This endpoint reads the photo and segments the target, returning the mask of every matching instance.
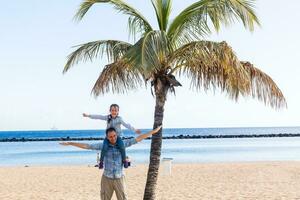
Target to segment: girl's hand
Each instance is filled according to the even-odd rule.
[[[89,115],[85,113],[81,114],[84,116],[82,117],[89,117]]]
[[[135,129],[135,133],[137,134],[141,134],[141,130],[137,129]]]

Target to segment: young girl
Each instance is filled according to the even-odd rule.
[[[107,128],[113,127],[116,131],[118,136],[117,141],[117,145],[121,153],[124,166],[126,169],[128,166],[128,162],[126,159],[126,154],[124,144],[122,138],[121,139],[122,135],[121,125],[139,134],[142,132],[138,129],[136,129],[128,123],[125,123],[122,118],[118,115],[119,113],[119,106],[116,104],[112,104],[109,110],[110,114],[108,115],[92,115],[84,113],[83,114],[84,117],[88,117],[92,119],[98,119],[107,121]],[[105,156],[108,149],[109,142],[107,138],[105,138],[103,142],[103,147],[101,151],[101,155],[100,159],[99,168],[102,169],[103,167],[103,162],[104,156]]]

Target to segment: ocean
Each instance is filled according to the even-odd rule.
[[[300,137],[254,137],[252,138],[224,138],[202,139],[164,139],[163,142],[161,158],[173,158],[173,162],[178,163],[196,163],[219,162],[261,161],[300,161]],[[21,166],[66,165],[92,165],[96,164],[97,151],[84,150],[69,146],[65,146],[59,145],[59,141],[36,141],[34,142],[0,142],[0,166]],[[300,134],[300,127],[261,127],[259,128],[193,128],[163,129],[163,136],[196,135],[233,135],[284,134]],[[50,130],[48,131],[0,131],[0,139],[9,138],[58,138],[75,137],[73,138],[103,137],[105,130]],[[127,149],[127,155],[129,155],[133,164],[144,163],[148,163],[149,159],[150,145],[151,140],[145,140]],[[128,137],[135,136],[134,133],[124,130],[124,136]],[[96,143],[101,141],[90,141],[79,141],[85,143]]]

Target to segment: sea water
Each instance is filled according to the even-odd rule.
[[[300,127],[245,127],[241,128],[167,128],[163,129],[163,136],[168,137],[168,136],[191,135],[189,136],[196,135],[215,135],[213,136],[220,135],[247,135],[278,134],[300,134]],[[18,138],[16,139],[25,138],[32,138],[64,138],[68,137],[73,138],[84,138],[90,137],[95,138],[100,137],[104,137],[105,133],[105,130],[38,130],[34,131],[0,131],[0,139],[13,138]],[[126,129],[122,131],[125,137],[136,136],[133,132]],[[142,133],[150,130],[148,129],[142,129]]]
[[[191,163],[224,162],[257,161],[300,161],[300,137],[271,137],[266,138],[229,138],[207,139],[167,139],[163,140],[161,158],[166,157],[171,157],[175,163]],[[0,143],[0,166],[18,166],[33,165],[37,166],[44,165],[92,165],[96,164],[96,157],[97,151],[85,150],[69,146],[65,146],[59,145],[59,142],[53,141],[45,142],[4,142]],[[151,140],[145,140],[128,148],[127,153],[132,160],[133,164],[149,162],[149,157]],[[79,141],[85,143],[96,143],[102,141]]]

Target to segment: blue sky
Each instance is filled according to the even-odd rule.
[[[53,125],[60,129],[101,129],[105,128],[105,122],[85,119],[81,116],[81,112],[104,114],[108,112],[108,108],[111,103],[117,103],[121,106],[120,115],[137,128],[151,128],[153,123],[154,99],[151,95],[149,87],[136,91],[131,91],[126,94],[108,94],[94,98],[90,93],[93,85],[106,62],[105,60],[98,60],[92,63],[80,63],[63,76],[62,71],[68,54],[72,52],[72,46],[90,41],[102,39],[111,39],[128,40],[127,26],[127,18],[115,12],[110,5],[98,5],[93,8],[82,22],[76,23],[72,19],[81,1],[77,0],[69,1],[62,1],[58,0],[46,1],[31,0],[25,1],[17,0],[12,2],[6,1],[2,2],[0,17],[0,85],[1,89],[0,110],[0,130],[31,130],[50,129]],[[277,111],[266,106],[261,102],[250,98],[240,99],[237,103],[227,99],[226,94],[198,92],[190,90],[188,80],[180,79],[185,86],[177,89],[177,96],[169,95],[165,108],[164,127],[230,127],[253,126],[300,126],[300,96],[299,91],[300,81],[299,77],[300,71],[298,59],[300,55],[300,30],[298,23],[300,16],[300,2],[296,0],[290,0],[283,5],[270,0],[258,0],[256,4],[256,10],[262,26],[256,27],[253,33],[246,31],[241,24],[236,24],[230,27],[223,28],[218,34],[214,34],[207,40],[227,41],[233,48],[240,60],[247,60],[253,63],[264,72],[271,76],[284,93],[288,103],[288,109]],[[129,3],[137,8],[157,27],[154,14],[149,0],[130,0]],[[190,0],[174,0],[172,17],[195,0]]]

